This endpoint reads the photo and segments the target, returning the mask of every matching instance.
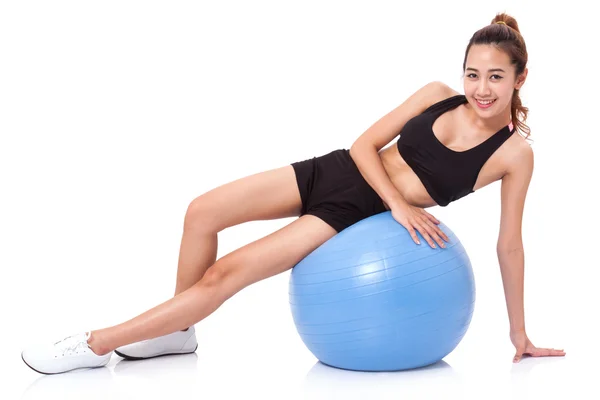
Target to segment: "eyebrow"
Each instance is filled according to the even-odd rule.
[[[499,68],[495,68],[493,69],[489,69],[488,72],[501,72],[505,73],[505,71],[503,69]],[[476,72],[480,72],[478,70],[474,68],[469,67],[465,69],[467,70],[471,70]]]

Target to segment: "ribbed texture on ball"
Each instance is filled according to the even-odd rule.
[[[439,361],[456,347],[467,331],[474,311],[475,289],[472,267],[464,248],[451,230],[443,224],[438,225],[450,239],[445,249],[432,249],[419,234],[421,245],[415,244],[406,229],[392,218],[390,211],[363,220],[344,230],[319,247],[294,267],[290,276],[289,294],[292,316],[298,332],[305,345],[321,362],[339,368],[367,371],[390,371],[421,367]]]

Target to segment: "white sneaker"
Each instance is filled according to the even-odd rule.
[[[116,354],[126,359],[133,360],[138,360],[151,358],[160,356],[182,354],[187,354],[195,352],[198,346],[196,338],[194,326],[190,326],[188,330],[184,331],[179,331],[155,338],[134,343],[120,347],[115,350]]]
[[[52,344],[46,345],[37,345],[22,351],[22,359],[30,368],[37,372],[44,374],[54,374],[66,372],[81,368],[93,368],[105,366],[110,360],[112,352],[100,356],[92,351],[87,342],[90,337],[91,331],[70,336]]]

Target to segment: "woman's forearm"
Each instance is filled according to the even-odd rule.
[[[403,197],[393,184],[383,166],[377,150],[375,146],[367,144],[354,144],[350,150],[350,154],[360,172],[363,177],[385,203],[389,206],[402,202],[407,203]]]
[[[524,253],[522,248],[504,251],[498,251],[498,256],[506,301],[506,303],[511,331],[521,330],[525,330],[524,309]]]

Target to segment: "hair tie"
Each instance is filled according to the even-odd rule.
[[[496,24],[503,24],[509,26],[503,21],[497,21]]]

